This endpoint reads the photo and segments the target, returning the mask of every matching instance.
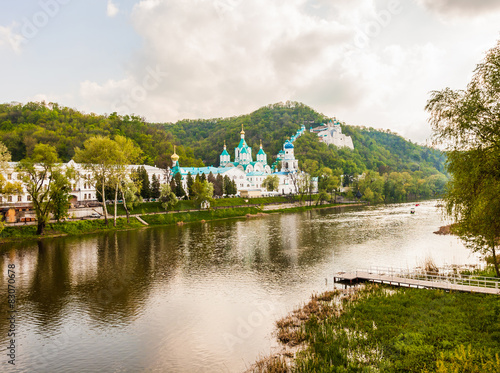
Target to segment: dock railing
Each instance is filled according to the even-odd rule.
[[[439,272],[431,271],[424,269],[410,271],[409,269],[396,268],[390,267],[373,266],[368,269],[360,269],[356,270],[356,276],[360,273],[376,274],[382,276],[388,276],[392,278],[403,278],[433,282],[445,283],[457,286],[472,286],[488,288],[500,289],[500,278],[479,276],[475,275],[466,275],[452,272],[439,274]]]

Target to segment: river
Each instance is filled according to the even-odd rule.
[[[434,200],[417,206],[414,216],[409,213],[413,204],[406,204],[314,210],[300,213],[274,214],[254,219],[237,219],[71,237],[4,245],[0,260],[0,299],[7,300],[9,265],[15,265],[16,310],[15,329],[15,367],[7,363],[9,305],[5,300],[0,303],[0,328],[1,372],[242,372],[260,357],[270,354],[278,346],[273,333],[276,320],[308,300],[312,293],[332,289],[333,272],[380,266],[412,269],[430,258],[438,265],[478,263],[478,258],[467,251],[457,238],[432,234],[444,223]]]

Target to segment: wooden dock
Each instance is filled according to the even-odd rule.
[[[340,272],[334,275],[334,283],[341,283],[347,285],[354,285],[361,282],[369,282],[408,287],[434,289],[440,289],[448,291],[454,291],[500,295],[500,279],[454,275],[432,275],[424,273],[409,273],[411,272],[402,273],[391,270],[358,270],[354,272]]]

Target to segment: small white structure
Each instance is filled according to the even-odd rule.
[[[328,145],[332,144],[339,148],[346,147],[352,149],[354,149],[352,138],[342,133],[342,130],[339,122],[334,118],[333,123],[331,120],[326,124],[310,129],[310,132],[317,133],[320,141],[325,143]]]

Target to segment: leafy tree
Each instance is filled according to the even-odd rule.
[[[61,170],[60,163],[55,147],[45,144],[37,144],[34,148],[32,156],[22,160],[18,163],[17,170],[20,175],[26,191],[30,195],[37,219],[37,235],[43,234],[51,212],[55,212],[59,219],[64,213],[64,203],[67,203],[69,179],[73,176],[73,170],[68,168],[64,171]]]
[[[186,192],[184,190],[182,182],[182,175],[179,173],[178,173],[174,176],[175,184],[175,195],[179,198],[183,198],[186,194]]]
[[[267,191],[277,191],[279,187],[279,177],[276,175],[269,175],[263,180],[262,185],[262,186],[266,188]]]
[[[129,208],[132,209],[136,206],[142,202],[142,198],[140,196],[139,191],[140,193],[140,188],[134,180],[123,180],[120,187],[120,192],[122,197],[124,209],[125,209],[127,218],[127,222],[130,223],[130,215]]]
[[[11,155],[7,148],[4,144],[0,142],[0,196],[20,193],[22,190],[22,185],[18,182],[11,182],[6,180],[3,174],[8,171],[8,163],[11,159]],[[4,224],[1,218],[0,221],[0,234],[4,228]]]
[[[237,192],[237,190],[235,182],[232,180],[226,175],[225,175],[223,180],[224,186],[224,193],[227,195],[235,195]]]
[[[159,178],[155,177],[157,176],[153,174],[151,186],[151,196],[156,199],[160,197],[160,192],[161,194],[160,187],[160,182]]]
[[[143,199],[147,199],[151,198],[151,184],[149,178],[149,176],[144,166],[140,166],[137,171],[139,179],[141,182],[141,189],[140,194]]]
[[[222,197],[224,193],[224,180],[222,175],[218,173],[215,181],[214,184],[214,195]]]
[[[454,91],[448,88],[433,92],[426,108],[431,114],[430,121],[434,131],[434,137],[437,142],[446,146],[448,150],[448,169],[453,176],[448,184],[445,202],[446,213],[456,221],[455,230],[471,250],[491,256],[497,276],[500,276],[500,259],[496,251],[500,242],[500,159],[500,40],[495,47],[488,51],[484,60],[476,67],[472,79],[465,90]]]
[[[168,210],[175,206],[178,201],[177,197],[176,196],[172,191],[169,184],[164,184],[161,186],[161,190],[159,199],[162,204],[162,207],[166,210]]]
[[[119,158],[121,151],[117,142],[108,137],[96,136],[90,138],[84,142],[84,149],[75,149],[75,162],[82,163],[85,170],[90,171],[91,178],[89,181],[94,185],[97,193],[101,196],[105,221],[106,225],[109,226],[106,204],[106,194],[105,187],[111,185],[115,169],[116,164],[120,162]]]
[[[52,201],[52,205],[51,210],[54,218],[58,222],[62,219],[67,217],[70,206],[69,199],[70,198],[71,186],[70,177],[72,180],[75,176],[75,172],[71,169],[66,173],[64,173],[59,170],[53,170],[51,185],[49,196]]]
[[[200,206],[205,202],[213,202],[213,184],[205,180],[201,180],[199,181],[195,181],[193,185],[194,200],[196,204],[200,205]]]
[[[192,186],[194,182],[194,180],[190,172],[189,171],[186,180],[186,184],[188,191],[187,190],[190,199],[191,199],[193,195]]]
[[[114,206],[113,225],[116,227],[118,197],[119,191],[123,196],[127,196],[120,191],[123,184],[128,178],[128,170],[126,166],[129,164],[133,164],[137,162],[141,159],[142,151],[131,140],[119,135],[114,138],[119,150],[116,156],[112,174],[110,178],[110,184],[114,189]],[[148,176],[146,172],[146,177]]]

